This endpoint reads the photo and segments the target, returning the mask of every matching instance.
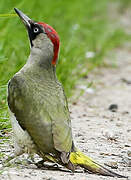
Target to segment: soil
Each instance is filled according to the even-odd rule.
[[[129,176],[129,180],[131,177],[131,48],[130,44],[125,44],[124,47],[115,50],[116,60],[117,67],[113,67],[109,66],[105,68],[99,68],[92,72],[87,79],[82,79],[78,86],[77,84],[76,95],[83,89],[84,93],[77,101],[75,100],[70,106],[71,115],[72,121],[72,126],[75,143],[79,148],[82,151],[95,160],[101,164],[111,166],[115,172],[124,175]],[[75,173],[72,173],[68,171],[52,170],[43,170],[36,168],[36,166],[32,164],[28,165],[18,165],[14,167],[10,167],[6,169],[0,177],[0,179],[7,180],[61,180],[59,179],[68,180],[87,180],[116,180],[117,178],[106,177],[93,174],[89,174],[82,171],[79,171]],[[126,13],[122,16],[121,21],[122,25],[126,28],[127,26],[131,28],[131,24],[129,25],[131,17],[131,13],[128,12],[128,19]],[[91,88],[87,88],[87,83],[93,81],[93,85]],[[19,159],[25,159],[25,156]]]

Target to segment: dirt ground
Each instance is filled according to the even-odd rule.
[[[74,138],[75,142],[79,149],[95,160],[101,164],[106,164],[114,167],[113,171],[117,172],[123,175],[129,176],[131,179],[131,45],[127,44],[120,49],[115,50],[116,58],[116,63],[119,67],[111,68],[113,67],[100,68],[91,73],[87,79],[83,79],[77,87],[78,93],[82,89],[84,90],[84,94],[74,103],[70,104],[70,108],[72,120],[72,126]],[[7,168],[4,172],[0,177],[0,179],[7,180],[62,180],[87,180],[116,180],[117,178],[106,177],[97,175],[80,172],[75,173],[59,171],[45,170],[37,169],[35,165],[31,164],[27,166],[21,165],[17,167]],[[121,18],[121,22],[125,27],[129,26],[129,21],[131,18],[131,13],[128,13],[128,18],[126,18],[126,14]],[[91,82],[92,80],[94,85],[90,88],[86,88],[87,86],[87,82]]]

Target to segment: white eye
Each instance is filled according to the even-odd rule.
[[[35,27],[34,29],[34,33],[35,33],[39,32],[39,28]]]

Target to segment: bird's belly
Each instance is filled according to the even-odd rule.
[[[9,110],[10,118],[11,122],[14,136],[14,142],[15,154],[18,155],[23,153],[27,153],[32,154],[36,153],[36,148],[34,143],[27,131],[22,129],[15,117],[13,113],[10,111]]]

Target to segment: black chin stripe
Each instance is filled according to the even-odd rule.
[[[28,34],[31,47],[33,47],[33,43],[32,42],[33,40],[30,32],[29,31],[28,29]]]

